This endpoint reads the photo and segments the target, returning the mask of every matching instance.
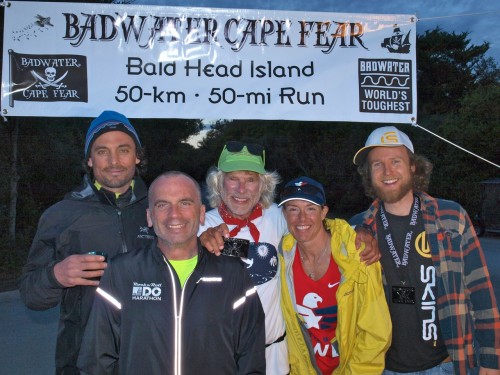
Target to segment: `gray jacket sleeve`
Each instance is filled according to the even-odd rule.
[[[56,306],[60,301],[64,288],[56,279],[54,275],[53,268],[57,262],[56,257],[56,244],[58,233],[58,229],[54,222],[53,218],[49,211],[46,211],[40,219],[37,231],[31,246],[26,265],[24,266],[20,283],[20,291],[21,297],[28,308],[36,310],[45,310]]]

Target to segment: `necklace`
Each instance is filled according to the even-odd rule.
[[[303,268],[308,277],[314,280],[316,275],[315,272],[315,268],[319,265],[322,258],[329,248],[330,237],[328,236],[324,247],[320,254],[312,265],[312,271],[308,266],[307,268],[305,263],[308,262],[309,264],[309,259],[305,258],[302,252],[299,247],[299,253]]]

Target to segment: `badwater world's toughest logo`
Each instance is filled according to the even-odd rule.
[[[406,113],[411,114],[413,106],[412,95],[412,60],[383,59],[358,59],[359,89],[359,108],[360,112],[373,113]]]
[[[14,108],[14,101],[55,102],[65,101],[78,102],[88,102],[87,60],[86,56],[65,54],[63,55],[42,55],[22,54],[9,50],[11,91],[10,106]]]
[[[413,106],[412,95],[412,60],[387,59],[358,59],[359,89],[359,108],[360,112],[371,113],[406,113],[411,114]],[[405,35],[399,27],[395,25],[392,36],[385,38],[381,44],[381,47],[387,49],[388,53],[403,54],[409,54],[411,45],[409,41],[410,30]]]

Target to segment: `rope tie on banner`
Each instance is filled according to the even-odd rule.
[[[0,3],[0,7],[10,7],[11,5],[12,4],[8,1],[2,0]]]
[[[421,126],[415,122],[412,118],[412,126],[418,127],[419,128],[444,141],[460,149],[461,150],[466,152],[498,168],[500,168],[500,165],[494,163],[470,151],[446,139]]]

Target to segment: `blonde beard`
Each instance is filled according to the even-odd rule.
[[[413,180],[411,179],[406,183],[404,184],[396,191],[387,192],[376,186],[372,184],[372,186],[375,192],[376,196],[380,199],[385,203],[390,203],[388,204],[396,203],[406,196],[413,188]]]

